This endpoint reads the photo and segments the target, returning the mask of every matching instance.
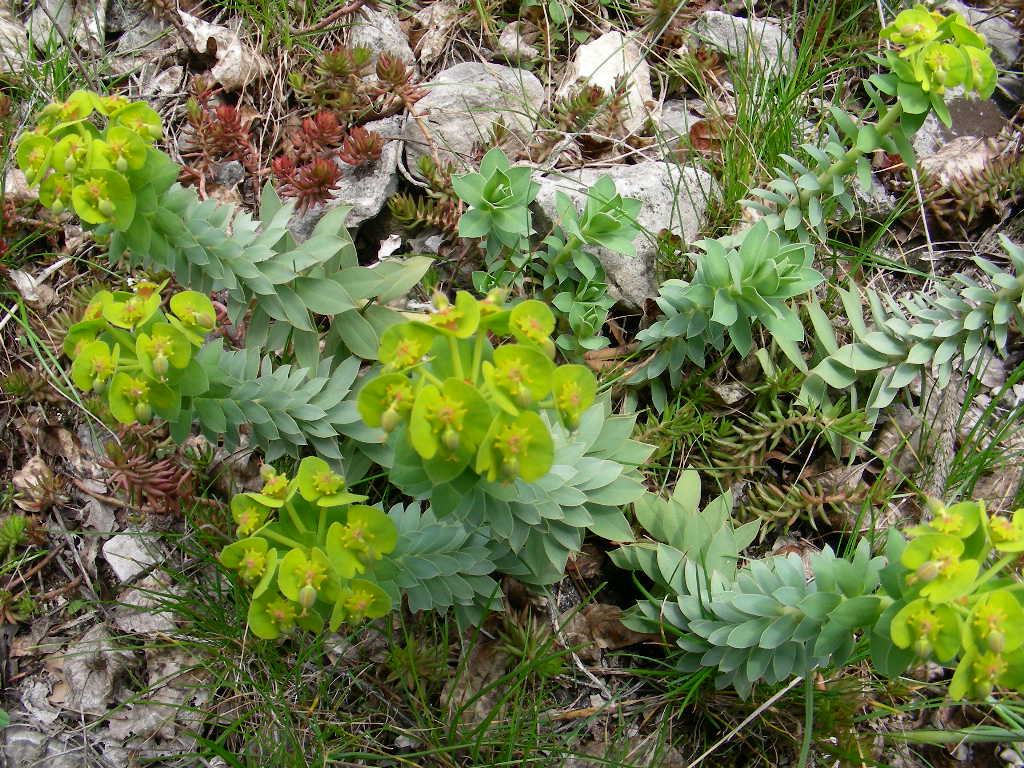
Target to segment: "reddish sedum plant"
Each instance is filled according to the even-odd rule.
[[[341,169],[330,157],[323,157],[296,168],[294,161],[285,155],[274,160],[273,171],[279,183],[278,191],[284,197],[296,198],[297,202],[297,209],[302,212],[315,204],[325,202],[338,187],[341,177]]]
[[[353,166],[358,167],[378,161],[381,156],[385,141],[384,137],[374,131],[368,131],[361,127],[357,126],[352,128],[348,135],[344,139],[342,148],[337,156],[346,163]]]

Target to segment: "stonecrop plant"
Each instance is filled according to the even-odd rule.
[[[247,619],[254,635],[271,640],[298,627],[319,633],[326,626],[333,632],[343,623],[381,617],[391,610],[392,602],[388,593],[375,582],[361,576],[370,564],[395,549],[398,536],[396,527],[385,512],[359,503],[367,498],[346,491],[344,478],[334,472],[324,460],[309,456],[301,461],[295,478],[289,478],[264,464],[264,486],[260,492],[236,494],[230,502],[238,539],[221,550],[220,562],[253,589]]]

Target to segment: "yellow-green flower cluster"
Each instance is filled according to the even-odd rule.
[[[918,5],[913,8],[899,13],[893,22],[882,30],[881,37],[900,47],[895,56],[889,55],[889,61],[895,74],[908,83],[917,84],[924,92],[941,94],[948,88],[961,85],[985,98],[991,95],[995,87],[996,73],[985,38],[971,27],[959,13],[942,14]]]
[[[194,362],[194,353],[215,325],[214,308],[209,298],[194,291],[179,292],[170,298],[168,314],[161,309],[161,285],[143,280],[130,292],[100,291],[90,302],[81,321],[70,328],[64,340],[64,351],[72,361],[71,375],[74,383],[81,390],[106,396],[112,414],[121,424],[148,423],[155,411],[165,419],[173,419],[179,407],[182,389],[194,386],[203,375]]]
[[[319,633],[326,626],[335,631],[341,623],[379,617],[391,610],[391,597],[378,585],[364,576],[368,564],[395,549],[398,533],[392,521],[380,510],[357,503],[367,498],[345,491],[345,480],[320,458],[308,457],[302,460],[294,479],[264,466],[264,486],[259,493],[241,493],[233,497],[230,506],[239,539],[223,549],[219,560],[226,567],[237,572],[242,581],[253,587],[247,624],[256,636],[269,640],[291,632],[298,627]]]
[[[997,686],[1019,689],[1024,683],[1024,612],[1018,596],[1018,582],[1005,578],[1002,572],[1024,548],[1024,510],[1019,510],[1010,518],[987,513],[983,502],[964,502],[948,506],[931,500],[932,521],[907,531],[912,537],[899,558],[905,569],[903,603],[890,624],[891,639],[897,647],[912,649],[919,659],[933,658],[944,664],[959,658],[949,691],[954,698],[984,698]],[[989,561],[993,556],[999,558],[989,566]]]
[[[554,448],[550,430],[541,415],[546,412],[570,429],[575,429],[596,396],[596,378],[587,368],[577,365],[556,366],[551,335],[556,324],[547,305],[532,299],[507,308],[497,293],[479,301],[467,292],[459,292],[453,303],[440,296],[435,299],[436,311],[419,321],[411,321],[391,327],[383,334],[379,354],[383,371],[361,389],[357,404],[364,421],[393,435],[397,446],[408,446],[433,483],[445,483],[468,471],[491,481],[535,481],[547,474],[553,464]]]
[[[73,93],[66,102],[50,104],[40,112],[36,128],[20,137],[16,152],[17,162],[30,185],[39,185],[39,200],[56,213],[71,208],[85,223],[94,225],[105,224],[119,231],[128,230],[135,216],[137,203],[135,190],[147,184],[153,168],[146,169],[156,151],[152,145],[162,134],[160,117],[142,102],[130,102],[122,96],[99,96],[91,92],[79,90]],[[102,131],[92,120],[95,114],[106,120]]]

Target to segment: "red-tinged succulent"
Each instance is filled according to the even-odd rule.
[[[287,157],[281,157],[274,160],[273,170],[280,184],[278,192],[285,197],[297,198],[297,210],[303,211],[315,204],[324,202],[329,199],[340,183],[342,172],[338,164],[329,158],[323,157],[296,168],[294,161]]]
[[[345,136],[342,149],[338,152],[338,157],[348,164],[357,167],[376,162],[381,156],[385,140],[379,133],[356,126]]]

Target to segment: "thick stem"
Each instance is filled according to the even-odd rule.
[[[259,535],[272,540],[289,547],[297,549],[305,549],[304,545],[291,538],[270,530],[265,529],[259,532]]]
[[[818,177],[819,188],[823,189],[831,182],[834,177],[847,174],[855,165],[857,160],[866,153],[855,146],[849,149],[842,158],[837,159],[824,171]],[[886,136],[893,128],[902,116],[903,110],[902,105],[898,102],[891,106],[875,127],[880,136]],[[807,205],[814,191],[804,189],[800,195],[800,203],[802,207]]]
[[[813,671],[809,671],[804,680],[805,707],[804,730],[798,762],[799,768],[807,768],[813,732],[814,708],[814,675]]]

